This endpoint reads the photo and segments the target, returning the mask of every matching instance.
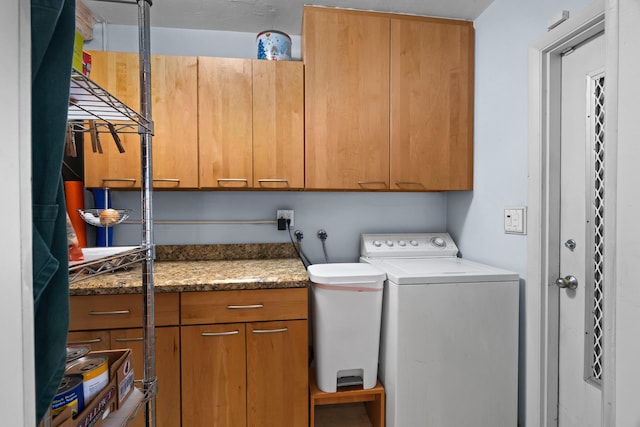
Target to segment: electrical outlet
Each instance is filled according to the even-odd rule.
[[[276,220],[282,219],[286,220],[289,219],[290,221],[289,226],[292,227],[294,226],[294,211],[292,210],[277,210],[277,215]],[[285,225],[285,229],[286,231],[286,227]]]

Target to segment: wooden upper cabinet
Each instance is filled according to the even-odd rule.
[[[197,169],[198,159],[197,110],[197,56],[173,56],[155,55],[151,57],[152,113],[155,129],[153,140],[153,188],[158,189],[199,188]]]
[[[408,18],[391,19],[391,127],[390,140],[391,154],[390,173],[391,189],[405,191],[456,190],[471,190],[473,186],[473,53],[474,37],[472,22],[424,18],[416,19]]]
[[[151,105],[154,130],[152,150],[153,162],[153,188],[198,188],[197,166],[198,162],[197,116],[197,57],[151,55]],[[140,136],[136,133],[119,135],[125,148],[125,153],[119,153],[109,133],[100,133],[100,139],[104,154],[92,152],[89,135],[85,135],[85,187],[137,188],[141,186]],[[131,53],[92,51],[92,62],[91,79],[135,110],[140,112],[139,55]]]
[[[206,188],[245,188],[253,186],[252,143],[252,59],[198,57],[198,112],[199,164],[200,186]]]
[[[384,190],[389,188],[389,71],[390,21],[387,16],[376,14],[366,14],[342,10],[305,6],[302,33],[305,70],[305,146],[306,189],[339,189]]]
[[[119,152],[112,137],[109,133],[99,133],[98,137],[102,146],[103,154],[92,150],[91,138],[89,134],[84,134],[84,181],[85,187],[94,188],[106,187],[121,188],[141,188],[140,138],[137,133],[120,133],[119,137],[125,150],[124,154]],[[92,63],[90,78],[108,92],[136,111],[140,112],[139,81],[139,59],[137,54],[99,51],[91,51]]]
[[[281,61],[253,60],[253,187],[267,189],[299,189],[304,188],[304,82],[303,64],[299,61]]]
[[[473,23],[467,21],[306,6],[304,10],[302,38],[305,70],[306,189],[425,191],[469,190],[473,188],[473,104],[474,36]]]

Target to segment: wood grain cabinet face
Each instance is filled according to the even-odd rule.
[[[158,393],[156,397],[156,427],[171,427],[180,426],[180,339],[178,326],[171,327],[155,327],[155,334],[156,341],[155,348],[155,361],[156,375],[158,379]],[[112,349],[130,348],[132,352],[135,380],[144,380],[144,342],[142,338],[143,331],[140,327],[135,329],[119,329],[110,331]],[[144,415],[139,415],[131,427],[144,427]]]
[[[68,337],[68,345],[89,345],[92,350],[102,350],[130,348],[132,352],[135,380],[144,379],[144,357],[142,319],[142,296],[138,294],[122,295],[71,296],[70,300],[71,310],[70,331]],[[161,427],[175,427],[180,425],[180,332],[178,324],[179,294],[156,294],[155,316],[159,323],[172,326],[156,326],[155,331],[156,375],[158,379],[158,393],[156,399],[156,426]],[[140,414],[132,425],[136,427],[144,427],[144,416]]]
[[[435,19],[399,19],[391,19],[391,94],[390,173],[391,189],[405,191],[456,190],[471,190],[473,185],[473,27],[471,22]]]
[[[120,294],[116,295],[72,296],[70,300],[70,331],[124,328],[134,328],[143,326],[143,309],[142,296],[138,294]],[[175,293],[157,293],[154,299],[154,317],[156,326],[179,325],[179,295]]]
[[[308,308],[307,289],[291,289],[184,293],[182,304],[181,308],[182,366],[182,378],[183,426],[286,427],[308,427]],[[213,320],[220,323],[196,324]],[[267,321],[272,316],[282,320]]]
[[[228,426],[240,427],[246,425],[246,361],[245,324],[220,324],[218,325],[203,325],[185,326],[181,327],[182,349],[182,396],[183,408],[182,425],[191,427]]]
[[[200,145],[200,187],[207,188],[299,189],[304,187],[303,63],[288,61],[265,61],[245,59],[199,57],[198,109],[199,115],[198,125]]]
[[[304,125],[303,64],[299,61],[282,61],[252,60],[253,82],[253,149],[254,187],[264,189],[304,189]]]
[[[207,188],[250,188],[253,182],[252,167],[252,71],[250,59],[199,57],[198,62],[198,114],[199,162],[200,186]]]
[[[91,350],[97,351],[100,350],[107,350],[111,349],[110,330],[93,330],[91,331],[69,331],[67,345],[82,346],[89,346]]]
[[[302,34],[305,69],[305,169],[306,189],[322,189],[384,190],[389,188],[389,18],[372,14],[354,13],[329,9],[306,7],[304,11]]]
[[[474,36],[472,22],[305,6],[302,35],[305,70],[306,187],[312,189],[425,191],[469,190],[473,189],[473,68]]]
[[[140,138],[138,133],[119,133],[125,152],[120,154],[111,135],[107,133],[99,133],[103,154],[92,150],[91,138],[89,134],[84,134],[84,178],[85,186],[91,188],[109,187],[118,188],[140,188],[141,167],[140,162]],[[92,58],[91,79],[125,104],[130,106],[136,111],[140,111],[139,84],[139,58],[137,54],[99,51],[90,51]]]
[[[153,188],[160,189],[198,188],[197,166],[198,162],[197,117],[197,57],[151,55],[151,73],[152,117],[154,122],[153,149]],[[110,133],[100,133],[100,139],[104,154],[92,152],[89,135],[85,135],[85,187],[140,188],[140,136],[136,133],[119,134],[125,148],[125,153],[119,153]],[[139,55],[131,53],[92,51],[92,64],[91,79],[140,113],[139,82]]]
[[[308,324],[306,319],[274,322],[258,322],[248,324],[246,332],[247,352],[247,427],[304,427],[308,425],[308,367],[307,346]]]

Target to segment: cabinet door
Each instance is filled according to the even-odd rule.
[[[446,190],[471,190],[473,184],[473,24],[469,22],[435,19],[393,18],[391,22],[391,189],[405,191]]]
[[[154,122],[153,149],[153,188],[198,188],[197,166],[198,162],[197,117],[197,57],[153,55],[151,59],[151,74],[152,118]],[[104,154],[92,153],[89,136],[85,135],[85,187],[140,188],[140,138],[135,127],[133,133],[119,134],[125,148],[125,153],[119,153],[109,132],[100,134]],[[92,64],[91,79],[135,110],[140,112],[139,54],[114,52],[92,51]]]
[[[141,172],[140,159],[140,138],[135,127],[126,133],[120,133],[119,137],[125,150],[124,154],[119,152],[112,137],[109,133],[98,133],[103,153],[92,151],[91,136],[84,134],[84,181],[86,187],[139,188]],[[139,83],[139,59],[137,54],[97,51],[91,51],[92,63],[90,78],[108,92],[136,111],[140,112]]]
[[[223,324],[221,325],[189,326],[181,326],[182,382],[182,425],[192,427],[205,427],[216,426],[241,427],[246,425],[246,391],[245,324]]]
[[[159,327],[155,328],[156,341],[155,346],[155,359],[156,375],[158,379],[158,393],[156,397],[156,427],[172,427],[179,426],[181,421],[180,406],[180,356],[179,327]],[[115,349],[124,348],[130,348],[132,352],[135,380],[144,380],[144,352],[143,331],[140,327],[135,329],[124,329],[111,331],[111,348]],[[144,427],[144,415],[139,415],[132,426],[139,427]]]
[[[245,188],[253,186],[252,160],[252,63],[249,59],[198,57],[198,116],[199,160],[200,186],[207,188]]]
[[[383,190],[389,187],[389,17],[341,10],[305,7],[303,22],[303,55],[305,67],[305,135],[306,189],[342,189]]]
[[[247,427],[303,427],[308,425],[308,348],[307,341],[308,325],[306,320],[296,320],[294,321],[260,322],[247,324],[247,392],[248,414]]]
[[[255,188],[276,189],[299,189],[304,187],[304,106],[303,83],[303,63],[294,61],[275,61],[253,60],[253,172]]]
[[[89,346],[91,351],[107,350],[111,349],[110,344],[110,332],[107,330],[95,330],[93,331],[75,331],[69,332],[67,344],[70,345],[78,345]]]
[[[153,151],[153,189],[199,188],[197,171],[198,159],[197,110],[197,57],[153,55],[151,59],[151,73],[152,117],[154,122]]]

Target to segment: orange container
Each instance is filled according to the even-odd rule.
[[[76,209],[84,209],[84,187],[82,181],[64,181],[65,190],[66,208],[77,236],[79,245],[82,247],[87,247],[86,232],[86,225]]]

